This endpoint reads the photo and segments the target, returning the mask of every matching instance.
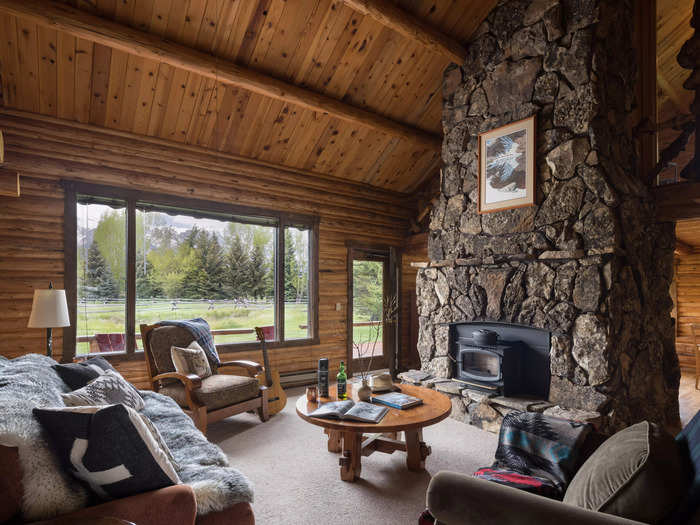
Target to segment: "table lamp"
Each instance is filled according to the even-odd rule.
[[[65,290],[54,289],[51,282],[48,289],[39,289],[34,291],[32,310],[28,323],[28,328],[47,328],[47,334],[46,341],[47,343],[47,356],[52,357],[52,328],[65,327],[70,326],[69,316],[65,292]]]

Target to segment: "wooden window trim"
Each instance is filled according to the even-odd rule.
[[[85,194],[124,200],[127,205],[127,264],[126,317],[127,347],[124,353],[102,353],[85,355],[98,355],[117,362],[143,359],[143,350],[136,350],[136,315],[135,310],[136,288],[136,274],[135,261],[136,247],[135,214],[139,203],[144,202],[151,204],[207,213],[228,215],[232,221],[237,217],[274,219],[276,231],[275,276],[275,316],[276,340],[267,343],[267,347],[271,349],[295,347],[319,344],[319,243],[320,217],[316,215],[306,215],[176,196],[102,185],[63,180],[64,196],[64,239],[65,285],[71,325],[63,329],[63,349],[62,362],[72,362],[76,356],[77,316],[77,215],[76,208],[78,195]],[[284,340],[284,227],[304,227],[309,229],[309,307],[311,311],[309,317],[309,338]],[[260,349],[258,342],[216,344],[218,352],[225,353],[247,352]]]

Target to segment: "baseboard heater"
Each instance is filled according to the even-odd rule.
[[[283,373],[280,374],[280,382],[284,389],[285,388],[315,384],[317,381],[317,370],[313,369],[306,370]]]

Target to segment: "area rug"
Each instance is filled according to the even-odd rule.
[[[425,492],[431,476],[441,470],[450,470],[470,474],[482,465],[492,463],[497,444],[497,436],[449,418],[424,430],[424,439],[432,448],[432,455],[427,458],[425,472],[407,471],[404,453],[384,454],[378,453],[362,458],[361,480],[354,483],[342,482],[339,477],[338,454],[327,452],[327,439],[322,429],[305,422],[296,415],[295,404],[303,389],[287,390],[289,398],[284,410],[264,424],[254,415],[244,414],[210,425],[208,435],[210,440],[220,446],[228,456],[231,465],[245,474],[255,485],[254,510],[257,524],[322,525],[333,523],[399,525],[415,524],[425,505]]]

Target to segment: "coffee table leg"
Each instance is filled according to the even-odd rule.
[[[424,470],[425,466],[425,460],[431,452],[431,448],[423,442],[422,429],[415,430],[405,430],[405,438],[407,450],[407,466],[409,470],[416,471]]]
[[[340,474],[341,480],[351,482],[360,477],[361,471],[361,452],[362,434],[354,432],[343,432],[343,456],[339,459],[340,469]]]
[[[328,436],[328,451],[330,452],[337,453],[342,452],[342,434],[340,431],[325,429],[324,431]]]

